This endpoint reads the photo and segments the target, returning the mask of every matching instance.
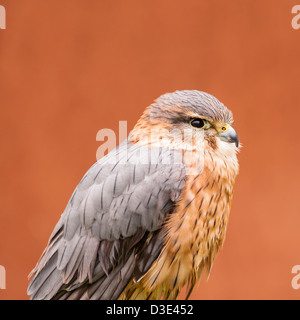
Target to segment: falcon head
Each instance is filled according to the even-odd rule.
[[[203,146],[203,142],[205,148],[227,152],[229,150],[234,152],[238,150],[239,144],[238,135],[232,126],[233,122],[232,112],[228,109],[217,99],[213,96],[207,93],[195,90],[183,90],[165,94],[161,96],[152,104],[147,108],[138,122],[133,131],[131,137],[135,137],[135,141],[143,140],[143,137],[149,135],[149,130],[153,132],[161,132],[154,135],[160,139],[168,138],[177,141],[177,147],[180,139],[184,141],[184,146],[194,147],[198,144]],[[153,134],[151,139],[153,142]]]

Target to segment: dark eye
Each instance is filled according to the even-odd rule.
[[[194,128],[199,128],[199,129],[204,127],[205,125],[205,121],[202,119],[198,118],[196,119],[192,119],[190,122],[191,126],[196,127]]]

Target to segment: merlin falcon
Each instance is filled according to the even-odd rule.
[[[236,154],[239,150],[239,142],[237,134],[233,127],[233,117],[231,111],[212,95],[196,90],[184,90],[165,94],[156,99],[144,112],[126,140],[94,164],[86,173],[76,188],[51,235],[47,246],[37,264],[30,274],[31,280],[27,291],[31,299],[46,300],[108,300],[177,299],[182,287],[186,288],[187,299],[204,271],[209,275],[215,256],[224,243],[235,181],[239,168]]]

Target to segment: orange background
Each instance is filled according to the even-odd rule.
[[[291,28],[292,8],[298,2],[285,0],[244,1],[190,0],[52,0],[45,1],[35,0],[17,1],[1,0],[7,11],[7,30],[0,30],[0,121],[1,135],[0,180],[0,264],[7,269],[7,290],[0,290],[0,299],[26,299],[27,277],[45,246],[52,230],[78,182],[96,159],[96,152],[101,143],[96,138],[97,131],[103,128],[118,130],[118,121],[128,120],[128,130],[132,128],[146,106],[162,93],[183,89],[196,89],[212,93],[234,112],[236,129],[244,146],[239,156],[241,170],[238,178],[225,245],[215,262],[208,283],[203,279],[191,299],[299,299],[300,292],[291,288],[292,266],[300,264],[299,155],[299,93],[300,31]]]

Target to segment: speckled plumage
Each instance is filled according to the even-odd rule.
[[[163,95],[147,108],[126,141],[105,157],[99,160],[86,174],[78,185],[51,236],[48,245],[34,270],[28,292],[33,299],[176,299],[183,286],[188,285],[188,297],[199,278],[203,269],[210,271],[214,258],[224,241],[229,215],[235,178],[238,172],[238,164],[236,156],[238,140],[234,135],[236,146],[233,142],[233,128],[230,137],[219,130],[224,124],[230,128],[233,121],[232,113],[214,97],[206,93],[194,90],[185,90]],[[206,129],[198,129],[191,127],[190,121],[195,118],[206,119],[211,125]]]

